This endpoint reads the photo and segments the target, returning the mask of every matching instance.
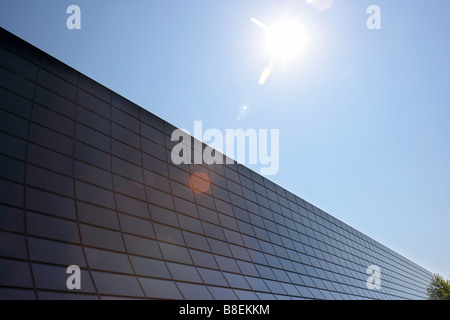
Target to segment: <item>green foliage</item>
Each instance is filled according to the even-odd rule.
[[[428,296],[430,300],[450,300],[450,280],[444,280],[444,278],[438,274],[434,274],[431,282],[428,288],[427,289]]]

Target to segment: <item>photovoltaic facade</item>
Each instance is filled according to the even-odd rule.
[[[240,164],[173,164],[170,153],[176,141],[170,141],[175,127],[1,28],[0,43],[0,299],[104,299],[119,298],[152,299],[426,299],[426,288],[431,278],[430,272]],[[81,289],[69,289],[67,268],[72,265],[80,266]],[[369,289],[367,268],[372,265],[380,267],[381,280],[379,289]]]

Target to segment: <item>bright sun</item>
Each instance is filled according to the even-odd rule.
[[[265,39],[264,43],[266,51],[270,58],[270,63],[261,73],[258,83],[262,86],[267,80],[269,78],[275,63],[287,64],[289,62],[293,61],[301,55],[306,47],[307,43],[307,39],[306,34],[302,26],[298,20],[286,19],[281,20],[277,23],[269,27],[260,21],[253,17],[252,16],[251,21],[261,28],[265,30]]]
[[[306,37],[302,25],[296,20],[284,19],[272,26],[266,28],[266,32],[265,45],[267,52],[273,61],[278,61],[284,63],[286,63],[294,60],[300,56],[306,45]]]

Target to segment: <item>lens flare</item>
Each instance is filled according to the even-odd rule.
[[[321,12],[325,11],[329,9],[333,6],[334,2],[334,0],[306,0],[306,3],[311,5],[317,10]]]
[[[238,109],[238,115],[237,119],[239,120],[243,119],[249,115],[251,110],[252,109],[247,106],[243,106]]]
[[[257,19],[253,17],[252,16],[251,20],[253,23],[265,30],[268,30],[268,27],[263,23]]]
[[[190,180],[190,187],[194,192],[199,193],[204,193],[208,191],[210,187],[210,180],[207,174],[203,172],[196,172],[191,175]]]
[[[263,70],[260,76],[258,83],[259,85],[263,85],[266,82],[270,75],[272,71],[273,66],[273,62]]]

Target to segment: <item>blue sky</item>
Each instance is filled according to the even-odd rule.
[[[319,12],[302,0],[257,0],[123,1],[89,0],[53,1],[1,0],[0,5],[0,25],[15,34],[178,127],[193,130],[194,120],[202,120],[204,128],[280,129],[280,171],[268,178],[429,270],[447,277],[450,273],[450,125],[450,63],[449,20],[450,2],[439,0],[392,1],[382,0],[336,0],[329,10]],[[276,64],[264,86],[257,85],[260,74],[270,61],[262,46],[264,31],[250,21],[252,16],[269,25],[283,18],[297,19],[303,24],[309,40],[302,57],[286,65]],[[68,30],[66,7],[76,3],[81,9],[81,30]],[[366,27],[367,7],[374,4],[381,8],[381,30],[370,30]],[[248,114],[238,121],[239,109],[248,105]]]

